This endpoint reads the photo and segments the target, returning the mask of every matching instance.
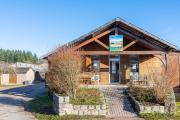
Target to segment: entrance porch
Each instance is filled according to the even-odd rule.
[[[150,84],[150,81],[147,81],[148,75],[150,72],[155,71],[161,71],[162,69],[162,64],[161,60],[156,57],[152,55],[121,55],[115,54],[117,55],[87,55],[84,57],[83,70],[84,71],[80,78],[84,83],[89,84],[111,85],[118,85],[120,84],[125,85],[131,81],[135,81],[141,83],[146,82],[146,84]]]

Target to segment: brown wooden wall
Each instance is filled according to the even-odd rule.
[[[15,83],[13,84],[17,83],[17,75],[15,74],[9,74],[9,83]]]
[[[139,56],[139,75],[140,77],[147,76],[147,75],[152,73],[156,71],[161,71],[162,69],[162,63],[159,58],[151,56]],[[120,63],[120,67],[121,83],[124,84],[130,81],[130,56],[126,55],[128,56],[121,56]]]
[[[109,65],[109,60],[108,56],[100,56],[100,63],[101,61],[100,66],[100,72],[101,70],[100,75],[100,84],[104,85],[109,84],[109,67],[108,63]],[[85,62],[86,61],[84,65],[86,73],[87,72],[91,72],[91,57],[90,56],[86,56],[85,58]]]
[[[124,56],[126,55],[120,57],[120,75],[121,79],[120,77],[121,81],[121,84],[127,84],[125,83],[129,82],[130,78],[130,67],[129,56]]]
[[[176,87],[180,85],[180,63],[179,59],[180,60],[178,55],[176,54],[177,55],[172,54],[168,54],[167,57],[167,63],[166,63],[165,58],[166,57],[161,58],[164,62],[164,63],[161,61],[159,57],[149,56],[140,56],[139,71],[140,76],[142,77],[147,75],[147,76],[155,72],[158,73],[159,73],[165,70],[166,68],[166,64],[167,64],[167,73],[170,79],[171,79],[170,82],[171,80],[171,85],[174,87]],[[153,82],[149,80],[150,83]]]
[[[149,75],[156,72],[160,73],[161,72],[165,69],[165,67],[163,63],[160,59],[159,57],[151,55],[142,55],[140,56],[139,57],[139,74],[140,78],[142,78],[146,76],[150,77]],[[180,60],[178,55],[173,55],[169,54],[168,56],[167,54],[167,60],[168,68],[167,68],[169,72],[173,73],[171,79],[172,77],[172,86],[175,87],[179,85],[180,85],[180,64]],[[128,55],[124,55],[120,57],[120,68],[121,84],[125,84],[129,82],[130,78],[130,66],[129,57]],[[109,84],[109,57],[107,56],[100,56],[100,62],[101,60],[100,67],[100,84]],[[85,63],[86,69],[87,71],[85,72],[90,72],[91,68],[91,60],[90,56],[86,56]],[[149,82],[149,83],[153,83],[153,81],[150,81],[148,78]]]
[[[109,84],[109,57],[107,56],[100,56],[100,62],[101,60],[100,66],[101,70],[100,68],[100,84],[107,85],[105,84]]]
[[[164,68],[163,64],[159,58],[151,55],[147,56],[140,56],[139,59],[139,76],[141,80],[145,80],[143,79],[146,78],[148,79],[148,83],[150,84],[154,84],[153,83],[152,77],[151,79],[153,73],[161,73]]]
[[[167,61],[168,59],[167,64],[168,64],[167,68],[169,75],[170,73],[171,79],[171,83],[173,87],[175,87],[180,86],[180,54],[172,55],[174,54],[170,54],[168,55],[167,56]]]

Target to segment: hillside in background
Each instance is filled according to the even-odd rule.
[[[10,50],[0,49],[0,61],[8,62],[8,63],[23,62],[30,63],[34,63],[34,64],[38,62],[38,58],[36,54],[31,54],[33,53],[29,51],[15,50]]]

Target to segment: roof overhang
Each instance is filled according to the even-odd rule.
[[[180,49],[176,46],[150,33],[132,24],[118,17],[105,24],[90,32],[64,45],[57,48],[46,54],[40,57],[42,59],[46,59],[47,57],[55,52],[57,52],[58,48],[60,47],[72,45],[75,45],[88,39],[95,36],[104,31],[108,29],[112,29],[110,28],[115,27],[122,29],[121,30],[127,31],[128,33],[135,34],[136,32],[136,37],[137,35],[140,39],[142,38],[146,40],[148,42],[160,47],[166,51],[171,50],[178,52],[180,51]]]

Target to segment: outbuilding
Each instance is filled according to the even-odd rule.
[[[35,73],[33,69],[31,68],[26,67],[24,68],[21,67],[17,68],[18,67],[14,68],[15,72],[16,79],[13,80],[15,81],[11,81],[17,84],[22,84],[27,81],[30,83],[32,83],[33,82],[35,77]]]

